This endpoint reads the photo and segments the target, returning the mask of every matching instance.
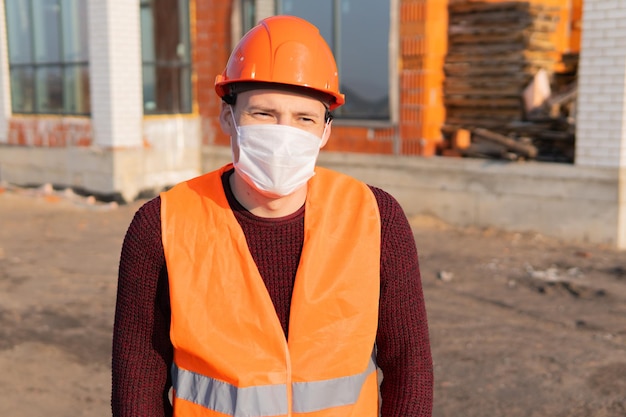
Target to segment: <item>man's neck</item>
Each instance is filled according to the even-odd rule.
[[[239,176],[235,169],[229,179],[229,185],[234,196],[243,207],[255,216],[267,218],[277,218],[287,216],[297,211],[305,203],[307,190],[306,185],[287,196],[275,198],[269,197],[260,193]]]

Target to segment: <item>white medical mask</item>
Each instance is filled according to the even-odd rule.
[[[306,184],[309,179],[315,175],[314,170],[316,162],[322,143],[322,139],[313,134],[300,129],[289,126],[276,124],[261,124],[238,126],[233,118],[237,132],[236,143],[238,153],[232,145],[234,167],[245,180],[264,194],[274,197],[286,196]],[[326,132],[327,123],[324,129],[323,138]]]

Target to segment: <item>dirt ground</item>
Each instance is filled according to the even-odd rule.
[[[434,416],[489,417],[626,417],[626,253],[597,245],[563,242],[533,233],[516,234],[498,231],[454,228],[430,218],[412,217],[421,265],[435,367],[435,397]],[[110,416],[110,348],[119,254],[124,234],[133,214],[143,201],[123,206],[100,203],[60,190],[0,188],[0,415],[16,417]]]

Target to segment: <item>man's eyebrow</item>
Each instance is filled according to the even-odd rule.
[[[255,111],[259,111],[271,113],[276,111],[274,107],[263,105],[250,105],[244,110],[248,112]]]
[[[251,105],[243,110],[249,112],[259,111],[269,113],[274,113],[278,111],[275,107],[268,105]],[[297,110],[292,112],[291,114],[299,117],[320,118],[324,118],[324,115],[320,115],[319,113],[314,110]]]
[[[302,110],[300,111],[294,112],[294,115],[299,116],[303,116],[313,118],[324,118],[323,114],[320,115],[318,111],[312,110]]]

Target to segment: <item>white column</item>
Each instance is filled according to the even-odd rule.
[[[626,6],[626,0],[584,0],[581,54],[579,67],[576,154],[575,165],[611,168],[626,168]]]
[[[142,146],[142,120],[143,114],[142,91],[141,53],[139,2],[126,0],[88,0],[90,65],[92,124],[94,133],[95,145],[104,148],[125,148]]]
[[[256,20],[258,21],[270,16],[274,16],[276,9],[275,0],[255,0],[256,14]]]
[[[11,99],[9,76],[8,39],[6,33],[5,5],[4,0],[0,0],[0,143],[7,143],[8,139],[8,128],[9,120],[12,114]]]

